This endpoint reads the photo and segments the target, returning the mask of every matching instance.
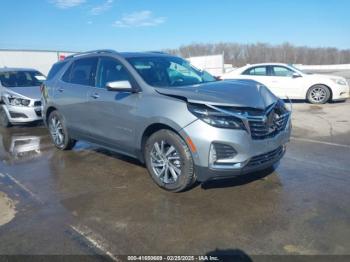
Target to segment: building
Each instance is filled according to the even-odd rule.
[[[186,58],[189,62],[197,68],[204,70],[210,73],[215,76],[220,76],[227,72],[232,70],[234,69],[232,65],[230,64],[224,64],[224,58],[223,54],[218,54],[220,55],[214,55],[202,56],[192,57]]]
[[[0,67],[17,67],[32,68],[36,69],[46,75],[47,75],[52,65],[56,62],[63,59],[67,56],[77,52],[59,51],[35,50],[20,50],[0,49]]]

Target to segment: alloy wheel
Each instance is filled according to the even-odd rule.
[[[62,124],[60,120],[55,116],[53,116],[50,121],[49,126],[50,133],[54,142],[57,146],[60,146],[64,144],[64,137],[65,137]]]
[[[312,89],[310,95],[312,101],[313,99],[313,102],[317,102],[318,103],[324,101],[324,99],[327,97],[327,93],[325,89],[321,87],[317,87]]]
[[[151,161],[150,160],[151,166],[154,172],[159,179],[161,181],[166,184],[176,183],[178,179],[181,174],[181,167],[182,167],[180,154],[178,152],[175,147],[164,140],[154,142],[150,155]]]

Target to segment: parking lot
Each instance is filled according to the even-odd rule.
[[[255,254],[350,254],[350,190],[349,164],[350,154],[350,102],[315,105],[299,102],[293,104],[293,134],[285,156],[275,171],[255,173],[227,180],[198,185],[186,192],[177,194],[164,192],[152,182],[145,167],[134,160],[81,142],[72,151],[60,152],[53,147],[46,129],[42,126],[16,127],[1,129],[0,152],[0,203],[1,209],[0,254],[104,254],[110,256],[114,254],[209,254],[220,252],[243,252],[250,255]]]

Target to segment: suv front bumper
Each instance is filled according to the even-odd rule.
[[[231,178],[235,176],[242,175],[263,170],[268,168],[272,166],[278,162],[283,156],[286,150],[286,145],[283,145],[278,148],[272,151],[268,152],[264,154],[253,157],[250,161],[248,161],[246,165],[241,168],[237,169],[214,169],[206,167],[199,166],[195,165],[196,176],[197,174],[198,181],[202,182],[212,180],[220,179]],[[261,159],[261,161],[253,161],[257,158]]]
[[[291,131],[291,119],[289,119],[285,129],[275,136],[271,138],[260,140],[254,140],[248,132],[243,130],[236,130],[216,128],[209,125],[200,120],[194,122],[181,131],[183,137],[189,137],[196,148],[196,152],[192,152],[195,166],[195,170],[198,181],[203,182],[209,180],[221,178],[226,178],[266,169],[279,161],[283,156],[285,152],[287,142],[289,142]],[[227,145],[232,147],[236,152],[234,157],[224,164],[214,165],[210,163],[210,148],[213,143],[218,143]]]

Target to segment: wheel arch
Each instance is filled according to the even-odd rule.
[[[144,148],[147,140],[151,135],[160,130],[166,129],[164,130],[170,130],[174,132],[180,136],[181,137],[180,133],[174,128],[167,124],[161,123],[153,123],[146,127],[146,128],[142,134],[140,144],[140,154],[139,158],[144,164]]]
[[[57,108],[53,106],[49,106],[51,107],[48,107],[45,114],[45,118],[43,119],[45,122],[46,125],[48,121],[48,119],[49,117],[52,112],[57,110]]]

